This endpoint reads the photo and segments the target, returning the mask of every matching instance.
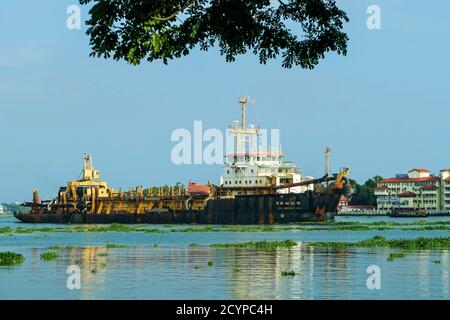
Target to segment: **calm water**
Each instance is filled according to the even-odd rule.
[[[9,250],[21,253],[27,258],[23,264],[10,267],[0,267],[0,299],[415,299],[450,299],[449,251],[419,251],[392,262],[385,260],[395,250],[358,248],[312,248],[301,242],[314,241],[358,241],[377,235],[382,235],[388,238],[400,238],[450,236],[450,231],[420,231],[392,230],[388,231],[306,231],[264,232],[121,233],[70,233],[64,232],[0,235],[0,252]],[[214,243],[264,240],[295,240],[300,243],[296,248],[287,249],[265,250],[228,248],[224,249],[209,247]],[[367,277],[366,268],[371,265],[378,265],[381,270],[381,290],[368,290],[366,283]],[[82,286],[80,290],[69,290],[66,285],[68,265],[80,266]],[[72,249],[60,251],[60,258],[54,261],[42,261],[39,256],[53,245],[75,246]],[[0,226],[45,227],[50,225],[28,225],[16,222],[14,218],[1,216]],[[360,221],[369,222],[383,220],[396,221],[390,218],[359,218],[341,217],[341,221]],[[127,245],[127,248],[105,249],[107,243]],[[282,276],[280,271],[291,271],[299,273],[294,277]],[[428,220],[445,220],[450,218],[428,218]],[[109,253],[106,257],[98,256],[103,252]],[[399,219],[402,222],[414,220]],[[193,242],[199,246],[190,247]],[[440,259],[440,263],[432,262]]]

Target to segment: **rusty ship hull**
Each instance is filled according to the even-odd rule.
[[[300,194],[296,193],[266,195],[245,195],[227,199],[210,199],[203,210],[190,210],[154,209],[150,211],[141,213],[119,212],[104,213],[54,212],[50,210],[44,210],[40,212],[20,213],[14,213],[15,217],[21,221],[27,223],[79,224],[102,224],[119,223],[136,224],[140,223],[149,224],[189,224],[193,223],[200,224],[240,224],[244,225],[261,224],[278,224],[302,222],[317,222],[333,220],[341,193],[324,193],[309,192]]]

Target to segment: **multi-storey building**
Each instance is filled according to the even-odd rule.
[[[375,195],[377,199],[377,209],[390,209],[398,207],[425,208],[431,210],[435,210],[450,209],[450,169],[441,170],[441,176],[432,176],[429,171],[425,169],[412,169],[406,174],[399,174],[392,178],[384,179],[379,181],[375,190]],[[448,189],[446,192],[445,183]]]
[[[441,188],[442,192],[441,193],[443,201],[443,209],[448,210],[450,210],[450,169],[443,169],[440,171],[442,180],[441,184]]]

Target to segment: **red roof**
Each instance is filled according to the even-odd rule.
[[[192,182],[188,184],[188,193],[195,194],[195,193],[208,194],[210,193],[210,187],[207,185],[203,185],[198,183]]]
[[[436,182],[440,181],[440,178],[439,177],[435,177],[431,176],[433,177],[414,178],[390,178],[381,180],[377,183],[392,183],[411,182]]]
[[[409,192],[404,192],[398,195],[401,197],[415,197],[416,195],[415,193],[411,192],[407,191]]]
[[[389,190],[389,188],[385,186],[379,186],[375,188],[373,189],[375,190]]]
[[[420,172],[425,173],[429,172],[429,170],[417,168],[413,169],[407,172],[416,171]]]
[[[445,168],[447,169],[441,169],[440,172],[446,171],[450,171],[450,168]]]
[[[443,180],[445,181],[450,181],[450,177],[448,177]]]

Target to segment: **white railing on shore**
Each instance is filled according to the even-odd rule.
[[[374,210],[364,209],[358,210],[354,209],[346,210],[347,209],[343,209],[339,211],[337,215],[352,215],[359,216],[357,215],[372,216],[386,216],[389,214],[390,210],[382,209],[372,209]],[[428,210],[429,215],[432,216],[440,216],[440,215],[444,216],[449,215],[450,217],[450,210]]]
[[[374,209],[372,210],[367,209],[363,209],[357,210],[353,209],[347,210],[343,209],[338,212],[338,215],[356,215],[354,216],[361,215],[374,216],[387,215],[391,211],[389,210]]]

